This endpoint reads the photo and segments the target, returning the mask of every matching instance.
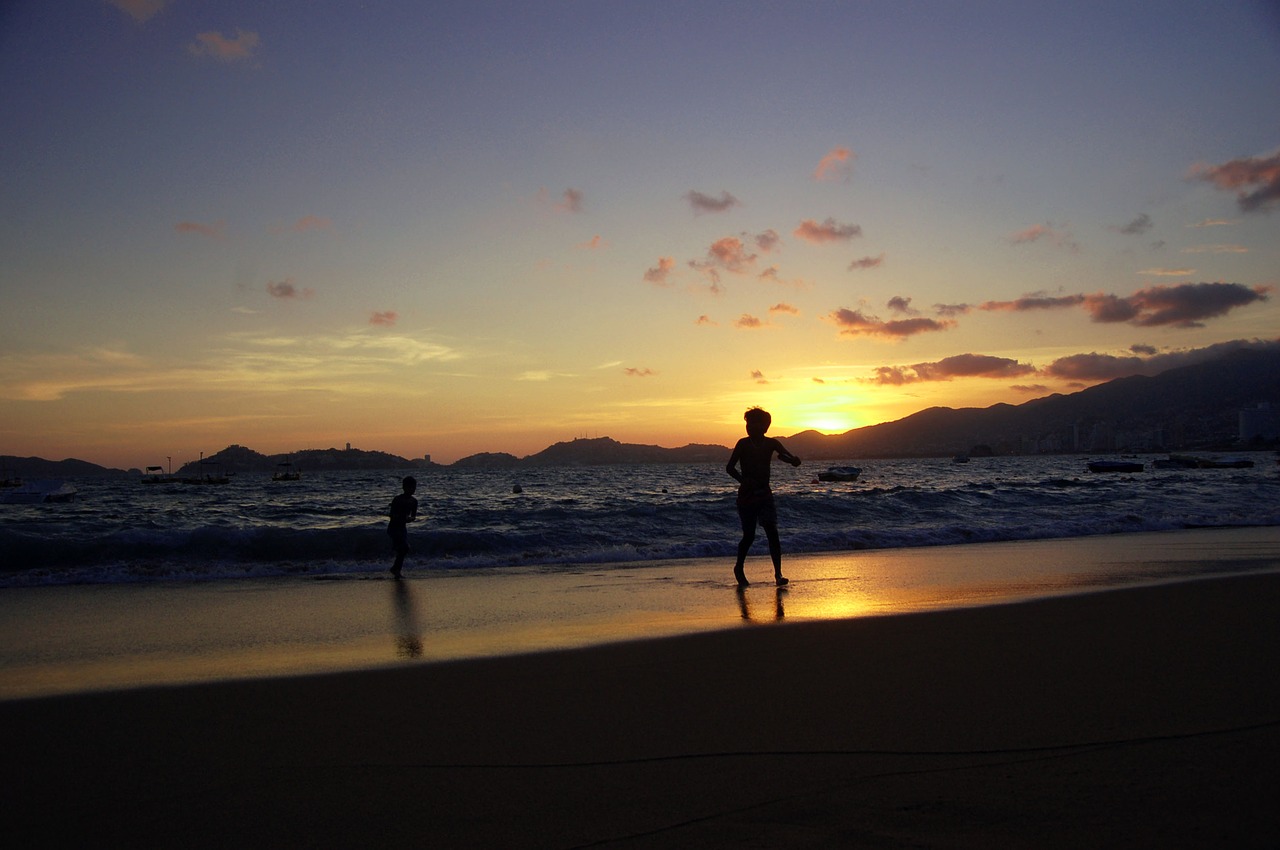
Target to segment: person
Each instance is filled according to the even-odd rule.
[[[770,484],[771,462],[775,452],[780,459],[797,467],[801,464],[801,459],[792,454],[776,439],[765,436],[771,422],[771,414],[758,407],[753,407],[744,414],[747,436],[739,440],[733,450],[726,467],[728,474],[739,482],[736,504],[743,532],[738,548],[734,572],[739,588],[749,585],[744,572],[744,562],[755,537],[757,525],[764,527],[774,568],[775,585],[782,586],[789,582],[781,573],[781,548],[777,528],[776,510]]]
[[[407,523],[416,519],[418,503],[414,495],[416,488],[416,478],[407,475],[402,481],[403,492],[395,496],[390,505],[387,532],[391,538],[396,557],[390,571],[398,580],[401,576],[404,559],[409,550],[407,539]]]

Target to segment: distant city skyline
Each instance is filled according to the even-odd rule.
[[[1277,344],[1280,320],[1280,129],[1273,115],[1280,84],[1280,15],[1270,3],[734,3],[585,4],[565,2],[195,3],[178,0],[17,1],[0,10],[0,133],[0,272],[7,306],[0,318],[0,454],[80,459],[126,469],[244,444],[266,454],[348,444],[446,463],[485,450],[523,456],[576,436],[599,434],[633,444],[733,443],[752,404],[772,410],[775,434],[849,431],[937,406],[1009,404],[1193,362],[1235,347]]]

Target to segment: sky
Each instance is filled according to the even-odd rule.
[[[344,445],[448,462],[479,452],[534,453],[555,442],[593,436],[654,445],[733,444],[750,405],[771,410],[775,437],[812,429],[835,434],[933,408],[1012,404],[1202,360],[1232,348],[1280,346],[1280,14],[1276,2],[562,2],[253,0],[7,0],[0,8],[0,454],[80,459],[122,468],[191,460],[237,443],[267,454]]]

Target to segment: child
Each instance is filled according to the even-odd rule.
[[[413,495],[416,490],[416,479],[408,475],[402,481],[403,493],[394,497],[389,510],[390,519],[387,528],[387,532],[391,538],[396,556],[395,561],[390,571],[396,579],[400,578],[404,559],[409,550],[407,542],[407,523],[416,519],[418,503]]]
[[[739,440],[732,452],[726,468],[728,474],[740,483],[736,503],[744,534],[739,544],[734,572],[738,585],[742,587],[749,585],[744,573],[744,561],[754,540],[757,523],[764,527],[774,568],[776,586],[782,586],[789,582],[781,573],[781,550],[777,527],[776,510],[770,486],[770,471],[772,458],[775,452],[780,459],[798,468],[802,461],[786,450],[778,440],[765,435],[771,423],[771,414],[758,407],[753,407],[744,414],[747,436]]]

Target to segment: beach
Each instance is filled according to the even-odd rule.
[[[804,572],[796,590],[750,587],[765,616],[738,609],[735,622],[539,645],[526,652],[493,651],[335,671],[103,689],[0,701],[7,811],[0,833],[10,846],[61,846],[70,842],[140,846],[763,847],[844,846],[1007,847],[1268,847],[1280,838],[1274,795],[1280,776],[1280,569],[1274,529],[1192,532],[1165,539],[1170,554],[1190,548],[1195,556],[1163,579],[1142,577],[1159,550],[1146,535],[1118,536],[1073,551],[1065,540],[1010,543],[1019,559],[1094,555],[1128,580],[1111,589],[1081,562],[1082,586],[974,596],[924,607],[850,610],[843,616],[803,616]],[[970,547],[947,547],[918,557],[972,558]],[[769,616],[768,600],[785,597],[786,617]],[[729,590],[712,595],[731,611],[737,607]],[[430,647],[430,621],[423,619],[420,637]]]

